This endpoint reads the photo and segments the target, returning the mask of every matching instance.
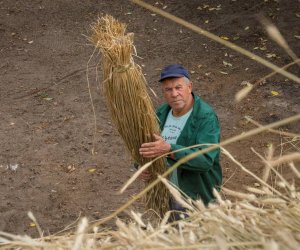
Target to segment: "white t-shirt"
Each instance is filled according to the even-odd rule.
[[[193,109],[192,107],[187,113],[179,117],[175,117],[172,113],[172,108],[169,112],[162,133],[162,137],[167,143],[172,144],[176,144],[177,140],[181,133]],[[177,169],[173,171],[171,175],[170,180],[174,185],[178,186]]]

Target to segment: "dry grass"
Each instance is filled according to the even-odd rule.
[[[110,231],[100,227],[94,227],[92,232],[88,232],[88,222],[84,217],[75,232],[59,236],[44,236],[39,227],[40,238],[36,239],[4,233],[0,233],[0,249],[28,249],[32,250],[41,249],[84,249],[88,250],[113,249],[300,249],[300,191],[275,170],[276,164],[282,164],[299,174],[292,161],[299,160],[300,156],[296,159],[292,152],[279,158],[268,155],[264,160],[265,167],[272,166],[269,173],[275,174],[282,181],[276,186],[271,186],[261,178],[255,177],[261,183],[261,187],[248,187],[246,193],[229,190],[223,186],[221,195],[215,191],[216,202],[205,207],[201,201],[192,201],[182,196],[166,179],[159,177],[162,182],[166,185],[176,200],[188,209],[186,213],[189,217],[173,223],[167,223],[170,213],[168,212],[160,223],[155,227],[140,214],[130,211],[131,219],[126,222],[116,218],[117,230]],[[243,170],[252,173],[232,156],[228,151],[222,148],[222,152]],[[36,224],[37,222],[31,213],[30,217]],[[299,178],[298,174],[294,178]]]
[[[152,103],[147,91],[147,84],[140,67],[134,63],[133,56],[134,51],[133,38],[133,34],[126,34],[126,25],[119,22],[110,16],[106,16],[99,19],[92,27],[92,35],[90,40],[100,51],[102,55],[103,81],[102,85],[112,119],[125,143],[132,157],[138,164],[143,165],[148,161],[139,154],[139,149],[142,143],[154,141],[153,133],[160,134],[159,126]],[[169,196],[168,192],[163,184],[160,184],[146,194],[146,207],[153,210],[162,215],[168,210]],[[154,177],[149,181],[151,182],[156,179],[157,175],[165,172],[166,168],[165,160],[162,158],[157,161],[148,168]]]

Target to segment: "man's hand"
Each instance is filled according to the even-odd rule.
[[[143,157],[148,158],[154,158],[162,155],[171,151],[171,145],[164,141],[163,138],[155,134],[154,135],[155,140],[154,142],[144,143],[141,146],[139,150],[139,152]]]

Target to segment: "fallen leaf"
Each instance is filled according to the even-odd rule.
[[[228,73],[223,71],[219,71],[221,74],[228,75]]]
[[[220,38],[222,38],[224,40],[229,40],[229,38],[225,36],[220,36]]]
[[[46,93],[44,92],[40,92],[42,93],[39,93],[39,96],[42,98],[46,98],[50,96]]]
[[[88,170],[90,173],[94,173],[96,170],[96,168],[91,168]]]
[[[47,97],[42,99],[45,99],[43,100],[49,101],[53,100],[53,98]]]
[[[267,48],[265,47],[260,47],[259,49],[263,51],[267,50]]]
[[[296,13],[296,15],[299,19],[300,17],[300,13]]]
[[[167,7],[168,6],[164,6],[163,9],[166,9]]]
[[[36,227],[36,224],[32,222],[32,224],[31,222],[29,226],[32,227]]]
[[[275,91],[271,91],[272,96],[278,96],[279,94],[279,92]]]
[[[73,165],[69,165],[67,168],[67,169],[69,173],[75,171],[76,170],[74,166]]]
[[[191,74],[194,74],[196,72],[194,71],[190,71]]]
[[[247,26],[243,29],[245,30],[249,30],[249,26]]]
[[[267,56],[265,57],[270,58],[276,58],[278,56],[275,54],[269,53],[265,55]]]
[[[232,67],[232,64],[227,62],[223,60],[223,64],[225,67],[230,66],[228,67]]]
[[[33,40],[32,40],[28,42],[28,44],[32,44],[33,42]]]
[[[209,24],[209,20],[205,20],[206,25],[208,22]]]
[[[300,39],[300,36],[298,35],[293,36],[298,39]]]
[[[239,37],[237,36],[232,38],[234,39],[233,40],[235,41],[239,39]]]

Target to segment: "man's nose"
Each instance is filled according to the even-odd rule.
[[[172,97],[176,97],[178,94],[177,90],[176,89],[172,89],[171,95]]]

